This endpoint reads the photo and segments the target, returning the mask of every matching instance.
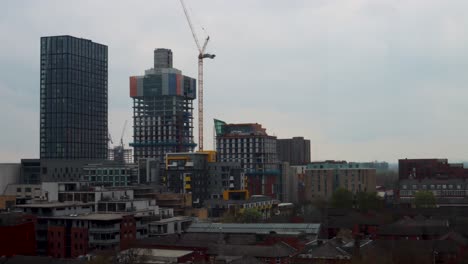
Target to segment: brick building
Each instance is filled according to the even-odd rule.
[[[20,213],[0,213],[0,256],[29,255],[36,255],[36,241],[35,230],[36,220],[34,216]]]
[[[399,159],[399,179],[423,179],[427,178],[431,179],[436,178],[444,179],[451,178],[468,178],[468,168],[464,168],[463,163],[448,163],[448,159]]]
[[[92,250],[124,249],[129,247],[132,242],[136,240],[139,235],[137,233],[137,228],[142,225],[141,219],[137,217],[131,212],[123,213],[112,212],[104,213],[93,213],[90,204],[74,203],[65,203],[41,203],[20,205],[16,206],[25,213],[36,215],[37,219],[34,242],[37,243],[37,254],[42,255],[47,255],[59,258],[75,258],[81,255],[85,255]]]

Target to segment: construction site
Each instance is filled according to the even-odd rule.
[[[182,75],[181,71],[172,67],[172,51],[168,49],[156,49],[154,52],[154,68],[145,71],[145,76],[134,76],[130,77],[130,96],[133,100],[133,143],[129,144],[134,148],[134,161],[137,162],[141,158],[151,157],[163,162],[166,153],[181,152],[189,152],[193,151],[196,145],[193,140],[193,101],[196,97],[196,80],[190,77]]]

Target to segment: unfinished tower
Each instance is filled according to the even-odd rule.
[[[281,181],[279,163],[277,157],[276,142],[277,140],[275,136],[271,136],[266,133],[266,129],[257,123],[232,124],[228,124],[223,121],[215,119],[216,147],[219,162],[239,162],[244,170],[247,177],[247,189],[251,195],[267,195],[279,199],[281,198]]]
[[[181,71],[172,67],[172,51],[168,49],[156,49],[154,52],[154,68],[145,71],[145,76],[134,76],[130,77],[130,97],[133,98],[133,142],[129,145],[134,147],[134,161],[136,162],[141,158],[155,158],[163,162],[166,154],[176,152],[187,152],[192,151],[196,145],[193,141],[193,101],[196,97],[196,80],[190,77],[182,75]]]

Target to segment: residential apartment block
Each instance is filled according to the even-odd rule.
[[[376,169],[366,167],[359,163],[340,161],[326,161],[324,162],[313,162],[308,165],[305,171],[304,179],[305,191],[305,199],[309,201],[319,198],[330,199],[333,193],[333,192],[339,188],[344,188],[354,193],[363,192],[375,192],[376,184]]]
[[[277,139],[277,145],[278,159],[283,162],[287,162],[291,165],[295,166],[300,165],[305,165],[311,162],[311,151],[310,140],[305,139],[302,137],[294,137],[290,139]]]
[[[222,121],[215,119],[216,141],[216,147],[218,160],[222,162],[238,162],[245,171],[247,178],[247,188],[251,195],[266,195],[277,198],[281,198],[281,174],[277,154],[276,137],[268,135],[265,128],[256,123],[238,124],[228,124]]]

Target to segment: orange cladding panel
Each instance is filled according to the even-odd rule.
[[[130,78],[130,97],[136,97],[137,95],[137,78],[133,76],[131,77]]]

